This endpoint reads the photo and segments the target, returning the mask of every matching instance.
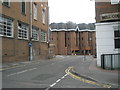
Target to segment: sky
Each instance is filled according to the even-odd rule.
[[[95,21],[95,2],[90,0],[48,0],[49,8],[50,23],[54,23],[53,22],[57,23],[62,22],[67,23],[65,22],[71,21],[78,24],[79,23],[94,23]]]

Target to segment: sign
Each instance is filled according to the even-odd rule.
[[[28,46],[31,47],[32,45],[32,43],[28,43]]]
[[[100,17],[100,21],[104,21],[115,20],[119,20],[120,18],[120,13],[108,13],[106,14],[101,14]]]

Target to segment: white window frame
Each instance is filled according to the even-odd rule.
[[[28,25],[24,23],[20,22],[18,22],[18,35],[18,39],[23,39],[28,40]],[[21,24],[21,28],[19,25],[19,24]],[[26,35],[25,37],[25,33],[26,31]]]
[[[21,12],[22,14],[26,14],[26,0],[22,0],[21,3]],[[23,7],[22,6],[22,2],[25,2],[25,12],[22,11]]]
[[[115,5],[113,4],[119,4],[120,0],[111,0],[111,4]]]
[[[1,32],[0,36],[11,37],[13,37],[13,31],[14,29],[13,24],[13,20],[9,18],[1,17],[0,15],[0,34]],[[7,34],[11,33],[10,34],[10,35]]]
[[[7,1],[8,3],[8,5],[3,2],[6,1],[6,0],[2,0],[3,5],[10,7],[10,0],[8,0]]]
[[[33,5],[34,15],[34,19],[37,20],[37,4],[35,2]]]
[[[46,18],[44,17],[46,17],[45,13],[45,9],[42,9],[42,23],[45,24],[46,22]]]
[[[33,41],[39,41],[39,29],[38,29],[34,27],[32,27],[31,36]]]
[[[115,43],[116,45],[115,40],[120,40],[120,37],[118,36],[119,37],[115,37],[115,31],[119,31],[118,32],[120,35],[120,27],[119,26],[115,26],[113,27],[114,29],[114,48],[116,49],[120,49],[120,48],[115,47]]]
[[[41,42],[46,42],[47,40],[47,35],[45,31],[41,30],[41,34],[40,32],[41,36]]]

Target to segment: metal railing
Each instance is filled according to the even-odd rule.
[[[102,54],[101,57],[101,68],[105,69],[116,70],[114,69],[119,69],[120,71],[120,53],[116,53],[118,54]]]

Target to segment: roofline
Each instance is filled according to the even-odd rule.
[[[77,31],[77,29],[52,29],[49,31]],[[84,29],[82,30],[78,30],[78,32],[87,32],[85,31],[92,32],[97,30]]]

